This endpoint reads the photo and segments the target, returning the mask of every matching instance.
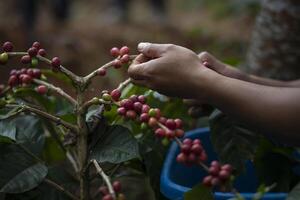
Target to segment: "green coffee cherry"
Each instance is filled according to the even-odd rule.
[[[152,108],[151,108],[148,113],[150,117],[155,117],[156,115],[156,110]]]
[[[4,52],[5,53],[0,54],[0,64],[6,64],[8,60],[8,54]]]
[[[102,95],[102,99],[105,101],[111,101],[112,99],[111,95],[107,93],[105,93]]]
[[[141,129],[143,130],[147,130],[148,128],[148,127],[147,123],[143,122],[141,125]]]
[[[35,68],[38,66],[38,59],[36,58],[32,58],[31,61],[31,66]]]

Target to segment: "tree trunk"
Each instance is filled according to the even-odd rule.
[[[256,24],[254,30],[250,47],[247,58],[247,71],[254,74],[267,77],[284,80],[290,80],[300,78],[300,0],[262,0],[262,9],[256,20]]]

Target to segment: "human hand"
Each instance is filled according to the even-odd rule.
[[[183,47],[170,44],[160,44],[140,43],[137,48],[141,53],[133,62],[128,71],[129,75],[134,83],[148,87],[169,96],[175,96],[185,98],[192,98],[201,99],[205,97],[204,93],[201,92],[202,88],[206,87],[207,80],[217,74],[210,69],[203,66],[199,57],[192,51]]]

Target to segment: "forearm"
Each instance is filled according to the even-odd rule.
[[[217,81],[213,81],[207,84],[208,86],[205,90],[206,96],[209,96],[208,102],[221,110],[225,113],[243,121],[258,129],[259,132],[268,133],[291,144],[296,144],[300,145],[300,126],[299,122],[300,112],[300,89],[296,88],[274,87],[259,85],[218,75]]]

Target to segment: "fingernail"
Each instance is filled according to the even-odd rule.
[[[138,47],[138,51],[141,51],[147,47],[150,43],[145,42],[141,42],[140,44],[139,42],[137,49]]]

